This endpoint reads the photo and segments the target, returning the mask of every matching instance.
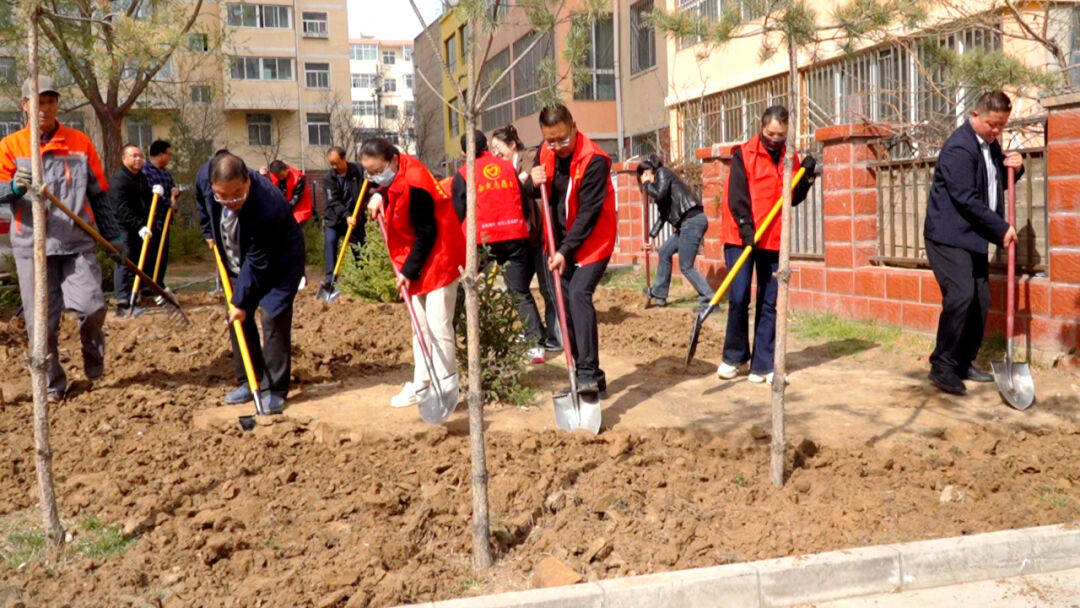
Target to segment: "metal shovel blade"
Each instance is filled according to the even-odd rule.
[[[419,400],[418,407],[421,418],[429,424],[440,424],[446,421],[456,409],[458,403],[460,390],[457,382],[453,382],[447,387],[442,386],[448,379],[444,379],[441,384],[432,383],[420,391],[418,395]]]
[[[255,425],[255,417],[252,415],[245,416],[239,416],[238,421],[240,426],[243,431],[249,431],[253,429]]]
[[[585,430],[593,434],[598,434],[601,426],[602,419],[600,402],[598,396],[579,396],[579,423],[577,428]]]
[[[553,403],[557,427],[561,430],[571,432],[580,428],[580,419],[579,408],[575,400],[575,394],[572,390],[553,394]]]
[[[691,333],[684,364],[689,366],[696,352],[702,327],[705,319],[711,307],[699,315],[695,316],[695,318]]]
[[[1011,406],[1016,409],[1022,411],[1027,409],[1033,404],[1035,396],[1035,387],[1028,362],[1020,363],[1004,360],[991,362],[992,372],[1002,398]]]
[[[317,298],[326,302],[331,303],[337,300],[341,294],[337,289],[332,288],[328,289],[324,286],[320,286],[316,293],[316,298]]]

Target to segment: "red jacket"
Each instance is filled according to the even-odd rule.
[[[301,223],[311,218],[313,213],[312,195],[311,192],[312,184],[307,183],[301,195],[301,200],[292,207],[292,213],[297,223]],[[288,166],[289,174],[287,178],[285,196],[286,201],[292,201],[294,190],[298,182],[304,175],[300,170],[292,166]],[[271,181],[275,186],[279,186],[279,180],[272,172],[268,174]]]
[[[755,230],[760,227],[764,220],[783,193],[783,162],[774,165],[768,153],[760,141],[760,135],[756,135],[739,148],[746,173]],[[721,232],[724,244],[741,245],[743,242],[735,219],[728,204],[722,204]],[[761,249],[776,251],[780,250],[781,224],[781,215],[777,214],[756,245]],[[793,164],[793,175],[800,167],[800,160],[796,152]],[[730,191],[730,174],[724,191]]]
[[[523,211],[520,186],[512,163],[485,151],[475,162],[477,202],[476,208],[478,244],[488,244],[512,240],[529,238],[529,231]],[[462,179],[466,179],[466,165],[459,170]]]
[[[597,262],[610,257],[614,249],[617,233],[617,228],[614,190],[610,180],[606,180],[606,192],[601,213],[592,231],[575,253],[574,258],[577,264],[583,266]],[[589,138],[579,131],[570,168],[570,181],[567,194],[566,208],[567,212],[566,227],[569,232],[577,216],[579,202],[580,182],[590,162],[595,156],[610,157]],[[540,164],[544,167],[549,184],[553,179],[555,170],[555,153],[544,145],[540,152]]]
[[[410,188],[419,188],[427,191],[433,198],[437,234],[434,246],[425,262],[418,279],[412,282],[409,291],[410,295],[422,295],[443,287],[458,279],[461,267],[465,265],[465,242],[455,210],[448,194],[437,183],[427,168],[415,157],[400,152],[398,156],[399,166],[394,179],[385,192],[385,210],[387,221],[387,246],[395,268],[400,269],[408,257],[416,238],[410,217]]]

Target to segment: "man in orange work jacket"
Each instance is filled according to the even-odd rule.
[[[733,150],[731,168],[726,189],[728,203],[723,208],[721,226],[726,266],[731,269],[746,246],[755,247],[749,259],[736,275],[729,288],[729,312],[722,361],[716,373],[722,379],[733,379],[745,363],[750,362],[749,381],[756,383],[771,383],[773,375],[777,285],[774,275],[778,265],[782,219],[777,214],[756,245],[753,240],[756,231],[783,193],[783,166],[789,122],[788,109],[778,105],[766,108],[761,120],[761,132]],[[792,202],[795,206],[804,200],[814,180],[816,160],[809,155],[801,161],[796,153],[792,171],[797,172],[801,166],[806,169],[804,177],[794,189]],[[755,268],[757,276],[754,346],[751,354],[748,334],[751,279]]]
[[[606,269],[613,251],[617,234],[614,190],[610,178],[611,159],[597,144],[579,131],[569,110],[562,104],[543,108],[538,117],[545,142],[541,149],[539,164],[533,168],[525,187],[530,194],[540,195],[538,188],[550,188],[549,202],[554,232],[556,253],[549,261],[549,269],[560,271],[566,301],[572,351],[576,363],[579,394],[606,398],[606,376],[600,367],[596,313],[593,302],[593,294]]]
[[[101,268],[97,260],[95,241],[52,204],[47,211],[47,240],[48,292],[59,297],[50,297],[47,324],[48,359],[47,366],[47,392],[51,402],[62,399],[68,388],[67,377],[58,357],[58,333],[62,310],[66,308],[77,313],[85,375],[92,382],[104,372],[105,335],[103,329],[107,309],[102,290]],[[122,231],[114,218],[106,194],[108,186],[94,145],[85,133],[60,124],[56,118],[59,107],[59,94],[53,79],[39,75],[39,109],[37,118],[41,131],[41,153],[44,184],[72,211],[89,222],[96,222],[101,234],[111,242],[119,239]],[[11,240],[28,334],[32,337],[34,324],[34,280],[33,242],[34,228],[29,190],[31,186],[30,125],[0,140],[0,205],[11,205],[13,213]],[[23,84],[21,104],[28,115],[32,83],[28,80]]]

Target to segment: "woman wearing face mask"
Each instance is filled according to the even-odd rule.
[[[369,211],[373,219],[381,215],[386,220],[387,244],[392,262],[397,271],[397,284],[410,295],[431,352],[442,389],[448,392],[457,386],[453,321],[458,279],[465,262],[465,243],[456,214],[449,196],[437,183],[427,168],[416,158],[400,152],[386,139],[375,138],[365,141],[361,148],[361,163],[370,182],[377,187],[369,203]],[[407,407],[418,404],[418,394],[431,382],[417,339],[413,336],[414,376],[391,401],[392,407]]]
[[[533,265],[536,271],[540,291],[544,301],[544,348],[548,351],[561,351],[561,337],[555,301],[553,276],[548,268],[544,248],[542,216],[537,202],[533,201],[526,218],[530,233],[529,245],[532,251]],[[530,170],[536,165],[537,149],[528,148],[521,142],[516,129],[512,124],[493,131],[489,144],[490,151],[497,156],[513,163],[520,182],[524,183]]]
[[[731,269],[746,246],[753,246],[754,250],[729,287],[729,309],[722,361],[716,373],[722,379],[733,379],[745,363],[750,362],[749,381],[757,383],[772,382],[773,372],[777,285],[774,275],[777,269],[780,245],[781,219],[777,215],[755,246],[754,239],[755,231],[783,193],[783,162],[789,125],[788,109],[778,105],[767,108],[762,116],[760,133],[732,151],[732,161],[727,187],[727,205],[723,206],[721,225],[726,265]],[[815,158],[808,156],[801,161],[796,153],[793,171],[805,166],[805,175],[793,191],[793,204],[797,205],[804,200],[814,180]],[[752,353],[749,344],[749,305],[752,273],[756,270],[757,279],[754,342]]]

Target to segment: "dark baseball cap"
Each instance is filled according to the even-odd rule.
[[[45,75],[38,75],[38,86],[39,94],[48,93],[52,93],[59,96],[59,92],[56,86],[54,79]],[[22,99],[29,99],[32,87],[32,78],[27,78],[22,85]]]

